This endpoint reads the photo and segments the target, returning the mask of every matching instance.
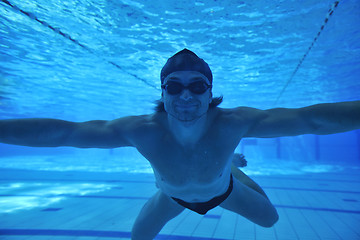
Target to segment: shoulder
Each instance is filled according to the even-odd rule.
[[[249,107],[238,107],[234,108],[228,108],[230,109],[219,108],[218,111],[216,121],[218,125],[222,130],[231,134],[237,134],[241,136],[245,136],[249,130],[253,128],[257,125],[264,120],[268,118],[268,114],[267,111]]]
[[[252,123],[258,121],[267,117],[268,116],[268,112],[267,111],[249,107],[242,106],[240,107],[224,109],[226,108],[218,108],[218,115],[222,120],[229,121],[241,122],[242,124],[247,123]]]
[[[116,119],[108,122],[109,126],[113,127],[114,129],[125,130],[142,130],[154,128],[158,127],[161,123],[161,116],[157,113],[153,114],[145,115],[132,116],[128,116]]]
[[[136,146],[142,142],[151,142],[162,135],[164,131],[163,122],[163,118],[162,113],[153,113],[155,114],[133,116],[129,116],[121,118],[116,119],[109,122],[114,131],[121,135],[127,136],[129,141],[135,146]]]

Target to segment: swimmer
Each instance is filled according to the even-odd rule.
[[[246,138],[267,138],[308,134],[330,134],[348,131],[360,128],[360,101],[319,104],[301,108],[279,108],[264,110],[248,107],[222,108],[218,106],[222,101],[222,97],[213,97],[212,91],[213,81],[212,73],[207,63],[190,50],[184,49],[168,59],[161,72],[161,82],[162,94],[154,113],[149,115],[129,116],[109,121],[101,120],[75,122],[53,119],[6,119],[0,121],[0,142],[11,144],[40,147],[70,146],[80,148],[113,148],[129,146],[134,147],[148,160],[153,169],[159,189],[143,206],[134,224],[132,231],[132,240],[153,239],[168,221],[177,216],[186,208],[198,213],[203,214],[218,206],[233,212],[263,227],[271,227],[278,221],[278,214],[275,208],[262,189],[239,169],[232,165],[233,154],[241,139]]]

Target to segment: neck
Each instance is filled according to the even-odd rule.
[[[177,141],[183,146],[188,145],[193,145],[197,143],[204,134],[206,130],[207,122],[207,112],[200,117],[194,120],[188,121],[182,121],[168,114],[168,119],[169,129],[172,133]]]

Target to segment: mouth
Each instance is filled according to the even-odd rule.
[[[187,110],[190,109],[194,109],[198,106],[195,104],[176,104],[175,107],[179,109],[183,109]]]

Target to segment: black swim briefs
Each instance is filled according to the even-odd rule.
[[[172,199],[182,206],[198,213],[202,215],[204,215],[210,210],[221,204],[230,194],[233,188],[233,177],[234,176],[230,175],[230,183],[228,188],[226,192],[225,193],[210,200],[206,202],[198,202],[192,203],[186,202],[180,199],[171,197],[173,198]]]

